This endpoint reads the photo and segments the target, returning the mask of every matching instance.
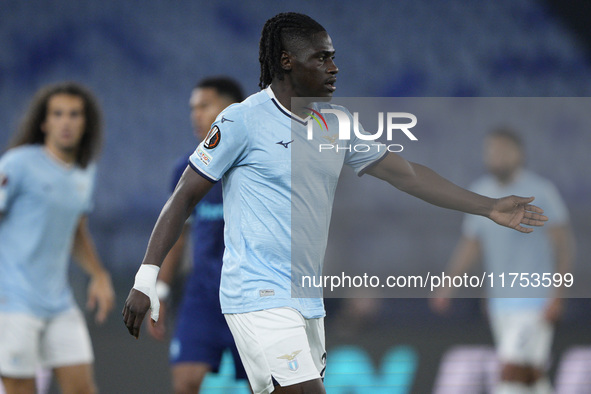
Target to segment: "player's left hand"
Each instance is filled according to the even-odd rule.
[[[107,316],[114,306],[115,295],[110,276],[107,272],[101,272],[92,277],[88,288],[87,301],[87,309],[92,310],[97,309],[95,320],[97,323],[101,324],[106,320]]]
[[[489,216],[489,218],[498,224],[511,228],[523,233],[529,233],[533,231],[533,228],[524,227],[521,225],[536,226],[543,226],[548,219],[543,213],[544,211],[539,207],[530,204],[534,199],[534,197],[525,198],[512,195],[504,198],[497,199]]]

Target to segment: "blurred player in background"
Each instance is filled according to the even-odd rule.
[[[96,159],[102,138],[102,126],[100,110],[93,95],[83,86],[73,83],[60,83],[42,88],[34,97],[19,131],[14,137],[9,149],[0,159],[0,374],[7,393],[35,393],[35,373],[39,366],[52,369],[64,393],[96,393],[93,371],[93,352],[85,319],[75,302],[68,281],[68,268],[71,255],[90,276],[87,307],[91,309],[97,308],[96,321],[102,324],[113,306],[114,294],[110,277],[101,264],[88,229],[87,214],[91,211]]]
[[[509,193],[517,194],[526,192],[535,194],[537,200],[551,220],[545,227],[528,236],[516,234],[475,216],[466,216],[463,225],[462,236],[454,252],[446,272],[451,275],[463,275],[482,257],[484,269],[495,274],[512,272],[537,273],[566,273],[570,269],[574,252],[574,241],[570,229],[567,209],[556,188],[550,181],[524,169],[524,148],[520,137],[510,128],[498,128],[490,133],[485,140],[484,157],[489,174],[476,181],[471,190],[498,198]],[[491,326],[501,364],[500,381],[496,392],[500,394],[521,393],[551,393],[552,389],[546,376],[546,369],[550,354],[554,324],[559,318],[563,310],[563,300],[560,287],[553,295],[549,287],[548,298],[491,298],[487,304]],[[451,288],[440,293],[441,297],[430,300],[434,309],[442,314],[450,308]],[[503,293],[491,293],[500,297]]]
[[[190,219],[185,225],[180,237],[164,261],[158,277],[158,292],[161,304],[160,319],[156,325],[148,325],[149,331],[155,338],[161,340],[165,338],[166,324],[165,314],[166,304],[175,275],[184,254],[185,246],[190,236],[193,241],[193,269],[187,280],[175,330],[170,346],[170,355],[172,378],[175,393],[197,393],[206,374],[211,371],[218,372],[222,355],[227,349],[232,352],[237,378],[246,380],[246,375],[238,354],[232,335],[222,314],[219,298],[219,287],[224,247],[223,231],[224,227],[221,183],[217,183],[196,207]],[[192,92],[190,100],[191,118],[197,140],[202,141],[219,113],[232,103],[240,102],[244,99],[241,87],[236,81],[226,77],[210,77],[199,82]],[[175,169],[172,185],[173,191],[188,163],[191,152],[180,159]]]
[[[159,304],[155,286],[159,267],[180,234],[185,222],[197,203],[223,177],[225,233],[225,249],[220,290],[221,305],[235,340],[254,393],[325,393],[323,379],[326,362],[324,327],[324,305],[321,296],[310,298],[292,298],[292,253],[305,253],[297,268],[314,277],[321,274],[336,183],[344,163],[351,166],[359,176],[367,172],[406,192],[439,206],[485,216],[500,224],[525,232],[531,232],[520,224],[541,225],[546,218],[539,213],[543,210],[529,204],[534,198],[508,197],[496,200],[472,193],[451,183],[424,166],[409,162],[376,143],[369,151],[342,150],[323,156],[321,160],[292,160],[292,148],[308,146],[304,116],[308,109],[292,106],[291,97],[321,97],[320,103],[307,104],[331,109],[327,102],[335,90],[337,67],[334,62],[335,51],[330,37],[324,28],[310,17],[296,13],[282,13],[268,20],[262,30],[259,54],[261,68],[260,91],[239,104],[229,107],[218,116],[206,138],[196,149],[173,194],[163,209],[151,236],[145,256],[123,310],[124,321],[131,335],[138,337],[144,315],[152,308],[152,318],[157,321]],[[313,224],[303,229],[307,244],[292,247],[292,221],[293,217]],[[303,175],[297,179],[301,187],[292,189],[292,170]],[[326,129],[338,129],[337,120],[332,116]],[[299,203],[300,212],[292,210],[294,201]],[[350,144],[361,143],[361,139],[353,137]]]

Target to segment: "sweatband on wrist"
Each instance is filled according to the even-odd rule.
[[[159,306],[160,306],[156,290],[156,283],[158,274],[160,267],[148,264],[142,264],[136,274],[133,288],[141,292],[150,298],[150,302],[151,318],[155,321],[157,321],[159,316]]]

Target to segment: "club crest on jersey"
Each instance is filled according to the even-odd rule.
[[[216,147],[219,143],[221,139],[221,133],[218,127],[219,126],[214,126],[208,133],[204,141],[204,147],[208,149],[212,149]]]
[[[284,359],[287,361],[288,367],[290,371],[295,372],[299,369],[299,363],[296,357],[301,351],[302,350],[298,350],[293,352],[292,353],[277,357],[279,359]]]

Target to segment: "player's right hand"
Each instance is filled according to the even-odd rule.
[[[534,205],[530,204],[534,199],[534,197],[520,197],[512,195],[507,197],[497,199],[488,217],[498,224],[511,228],[523,233],[530,233],[534,229],[530,227],[523,227],[522,224],[530,226],[543,226],[548,219],[543,213],[543,209]]]
[[[126,300],[122,313],[124,323],[130,334],[137,339],[139,338],[140,328],[146,314],[150,309],[150,298],[139,290],[131,289],[131,290]]]

